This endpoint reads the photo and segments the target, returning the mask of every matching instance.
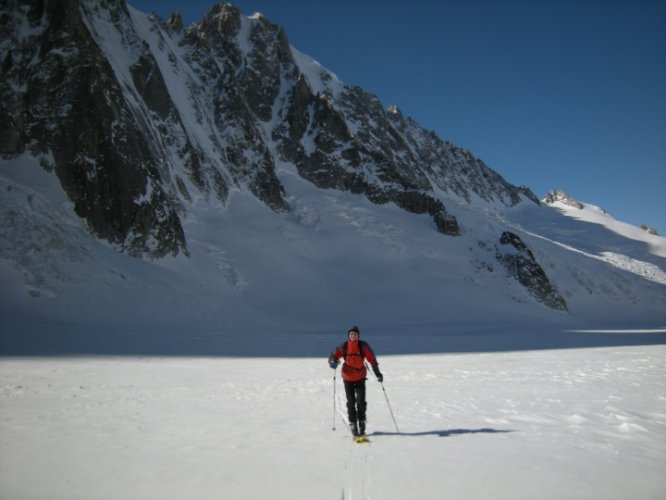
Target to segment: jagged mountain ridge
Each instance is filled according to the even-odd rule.
[[[288,210],[284,189],[275,175],[275,160],[294,163],[301,175],[319,187],[340,189],[364,194],[375,203],[394,202],[408,211],[431,214],[439,231],[456,235],[460,228],[433,192],[434,187],[471,201],[472,193],[488,201],[516,205],[524,194],[467,152],[443,141],[394,110],[384,110],[377,98],[354,86],[345,85],[321,67],[316,82],[298,66],[283,30],[259,15],[249,19],[229,4],[214,6],[200,22],[188,28],[129,10],[123,2],[69,1],[14,8],[3,16],[3,103],[2,118],[13,126],[4,130],[0,142],[5,157],[28,151],[43,155],[46,167],[54,168],[63,186],[95,234],[121,246],[127,253],[156,257],[188,250],[178,214],[189,201],[199,196],[214,197],[224,203],[230,189],[248,189],[275,211]]]
[[[512,186],[469,152],[439,138],[393,107],[385,109],[376,97],[355,86],[346,85],[307,56],[290,47],[284,31],[258,14],[248,18],[227,3],[214,6],[197,24],[184,29],[176,16],[168,21],[138,12],[119,1],[69,1],[59,2],[16,2],[1,15],[3,77],[0,81],[1,117],[13,126],[0,131],[0,154],[10,162],[29,156],[39,158],[44,168],[55,172],[65,192],[90,231],[130,255],[157,258],[190,254],[193,234],[185,230],[195,208],[202,205],[226,211],[235,192],[250,193],[277,216],[317,219],[288,186],[280,170],[294,171],[323,194],[328,190],[359,195],[377,205],[394,204],[405,212],[429,216],[428,231],[440,232],[441,243],[462,250],[472,241],[469,256],[459,255],[484,276],[470,278],[481,285],[491,276],[505,273],[524,289],[520,292],[510,283],[506,292],[525,300],[523,295],[562,312],[582,280],[591,290],[590,278],[578,271],[573,284],[552,283],[553,261],[545,247],[533,249],[538,240],[503,219],[502,212],[525,205],[537,208],[540,203],[528,189]],[[205,249],[218,256],[217,265],[233,289],[244,289],[247,280],[221,247]],[[624,294],[605,284],[616,302]]]

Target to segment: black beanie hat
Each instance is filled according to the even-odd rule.
[[[360,338],[360,333],[359,328],[355,325],[348,329],[348,337],[350,332],[356,332],[359,336]]]

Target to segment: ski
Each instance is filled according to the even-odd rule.
[[[354,441],[357,443],[369,443],[370,441],[367,435],[364,434],[362,435],[353,436]]]

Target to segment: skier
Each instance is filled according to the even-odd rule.
[[[367,370],[363,360],[367,360],[379,382],[383,382],[383,376],[379,369],[377,360],[372,349],[368,343],[359,340],[360,333],[357,326],[353,326],[348,331],[348,340],[334,350],[330,355],[328,359],[330,367],[335,370],[338,365],[340,357],[345,359],[341,370],[347,401],[348,416],[351,430],[354,437],[365,436],[366,413],[367,405],[365,397],[366,392],[365,383]]]

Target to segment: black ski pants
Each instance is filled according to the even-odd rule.
[[[365,379],[361,379],[360,381],[350,382],[345,380],[344,384],[347,401],[347,405],[349,422],[352,423],[366,420],[366,407],[367,409]]]

